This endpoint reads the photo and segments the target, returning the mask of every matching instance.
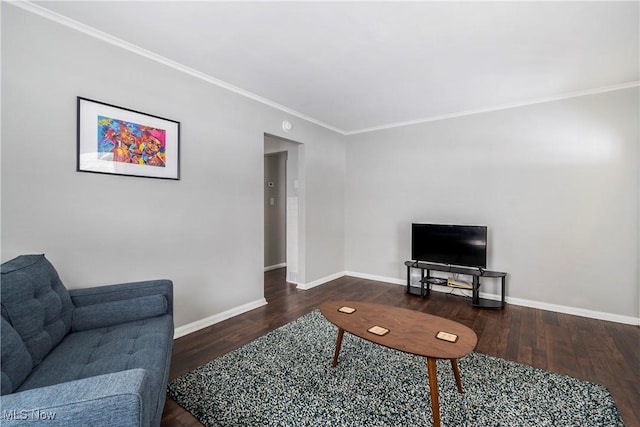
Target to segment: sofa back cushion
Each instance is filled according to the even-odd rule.
[[[150,295],[135,298],[77,307],[74,309],[72,319],[72,329],[74,332],[81,331],[136,321],[167,314],[168,303],[165,295]]]
[[[1,372],[0,381],[0,394],[4,395],[12,392],[23,383],[32,370],[32,359],[23,342],[19,335],[3,317],[0,317],[1,324],[0,329],[1,350],[0,357]]]
[[[59,343],[70,330],[73,310],[73,306],[70,296],[54,268],[43,255],[23,255],[1,265],[0,296],[1,314],[19,335],[32,359],[32,363],[34,367]]]

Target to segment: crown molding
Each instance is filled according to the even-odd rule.
[[[640,81],[635,81],[598,88],[588,90],[571,92],[563,94],[547,97],[534,99],[521,102],[465,111],[429,117],[415,120],[394,123],[351,131],[347,131],[343,134],[346,136],[371,132],[424,123],[449,119],[490,112],[520,107],[555,101],[597,94],[626,89],[640,86]]]
[[[33,3],[29,0],[0,0],[47,19],[100,40],[144,57],[204,81],[276,109],[344,136],[348,136],[437,121],[526,106],[567,99],[621,90],[640,86],[640,81],[636,81],[581,91],[570,92],[558,95],[534,99],[520,102],[427,117],[414,120],[398,122],[377,126],[348,131],[338,128],[248,91],[143,48],[41,6]]]
[[[5,0],[7,3],[77,31],[123,49],[159,63],[211,84],[215,85],[286,113],[345,136],[345,131],[265,98],[204,73],[121,39],[58,13],[26,0]]]

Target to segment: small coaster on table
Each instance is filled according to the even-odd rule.
[[[389,332],[389,329],[384,328],[379,326],[374,326],[370,328],[369,327],[368,332],[369,332],[379,336],[383,336]]]
[[[449,342],[454,343],[458,340],[458,335],[453,334],[442,331],[440,331],[436,334],[436,338]]]
[[[347,314],[351,314],[356,311],[356,309],[351,307],[345,306],[338,308],[338,311]]]

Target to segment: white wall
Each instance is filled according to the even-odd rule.
[[[2,261],[23,253],[46,253],[70,288],[162,277],[175,280],[177,326],[262,300],[263,244],[263,174],[264,133],[283,137],[282,120],[290,120],[295,127],[286,137],[302,143],[300,187],[306,189],[305,202],[300,204],[300,283],[312,283],[346,270],[402,280],[406,273],[402,262],[409,257],[410,222],[421,221],[486,224],[490,227],[489,267],[509,271],[507,296],[638,318],[639,203],[638,88],[345,137],[307,122],[2,2],[2,192],[1,207]],[[166,181],[75,172],[76,96],[83,96],[178,120],[182,125],[182,180]]]
[[[38,16],[2,2],[2,256],[3,262],[23,253],[46,253],[69,288],[73,288],[153,278],[169,278],[174,281],[176,325],[180,326],[250,303],[260,302],[263,297],[263,133],[282,135],[281,124],[286,118],[295,126],[288,136],[305,144],[306,196],[309,206],[302,219],[312,231],[305,234],[306,261],[301,258],[301,280],[312,281],[344,270],[344,198],[345,152],[343,136],[282,112]],[[169,181],[76,172],[76,96],[82,96],[181,121],[181,181]]]
[[[397,279],[407,278],[403,261],[410,259],[410,223],[415,222],[482,224],[489,226],[488,268],[509,272],[507,297],[635,318],[639,318],[638,253],[638,119],[638,88],[624,90],[350,136],[347,140],[346,228],[346,266],[348,271]]]

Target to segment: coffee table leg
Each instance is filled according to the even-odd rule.
[[[428,372],[430,391],[432,410],[434,423],[434,427],[440,427],[440,418],[438,398],[437,374],[436,371],[436,358],[427,357],[427,362]]]
[[[343,339],[344,330],[341,328],[339,328],[334,354],[333,363],[332,367],[336,367],[337,365],[338,356],[341,348],[342,339]]]
[[[457,362],[457,359],[450,359],[457,386],[459,393],[464,393],[462,386],[460,375]]]

